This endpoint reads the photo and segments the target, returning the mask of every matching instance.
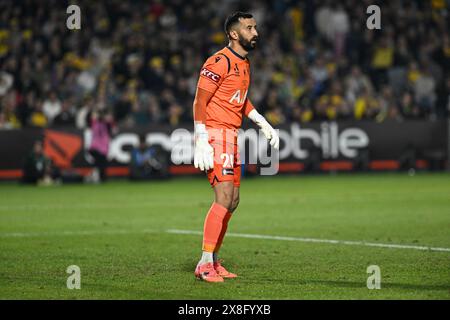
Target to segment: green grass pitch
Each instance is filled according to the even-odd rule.
[[[171,234],[168,229],[201,231],[205,215],[212,200],[213,193],[205,178],[181,178],[165,182],[135,183],[112,181],[102,185],[68,185],[57,187],[26,187],[9,183],[0,184],[0,299],[450,299],[450,252],[441,252],[368,246],[235,237],[226,237],[221,253],[225,265],[241,277],[218,284],[211,284],[195,280],[193,272],[201,252],[201,236],[194,234]],[[404,174],[295,176],[244,178],[241,187],[241,203],[230,223],[229,233],[338,240],[361,241],[376,243],[450,248],[450,175],[446,173],[408,175]],[[77,264],[81,270],[81,290],[69,290],[66,286],[67,276],[66,267]],[[369,275],[366,270],[369,265],[379,265],[381,272],[381,290],[369,290],[366,285]]]

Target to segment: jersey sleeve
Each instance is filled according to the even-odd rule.
[[[197,123],[206,123],[206,107],[209,101],[210,100],[214,93],[201,89],[202,88],[197,88],[195,97],[193,105],[193,112],[194,122]]]
[[[243,112],[245,116],[249,116],[248,115],[251,111],[255,109],[255,108],[249,99],[250,98],[247,98],[244,105]]]
[[[214,55],[207,59],[201,69],[199,79],[197,87],[210,92],[214,93],[223,81],[228,71],[228,63],[225,57],[218,55]]]

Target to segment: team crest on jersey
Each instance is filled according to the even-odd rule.
[[[236,63],[234,69],[235,75],[239,76],[239,69],[237,64]]]
[[[221,77],[221,76],[211,71],[206,68],[203,68],[200,74],[212,80],[213,81],[218,83],[220,81]]]

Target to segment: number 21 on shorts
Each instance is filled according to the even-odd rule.
[[[220,156],[220,157],[222,161],[222,167],[225,168],[233,168],[234,160],[234,155],[232,154],[222,153]]]

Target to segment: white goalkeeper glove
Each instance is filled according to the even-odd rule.
[[[195,168],[199,168],[202,171],[207,171],[214,167],[213,157],[214,155],[214,151],[213,147],[209,144],[208,139],[208,133],[204,124],[195,124],[195,139],[194,160],[194,164]]]
[[[262,115],[258,113],[256,109],[253,109],[248,115],[249,118],[256,124],[260,127],[262,131],[265,136],[269,141],[270,145],[276,149],[277,151],[279,148],[279,137],[276,131],[275,130],[267,121]]]

